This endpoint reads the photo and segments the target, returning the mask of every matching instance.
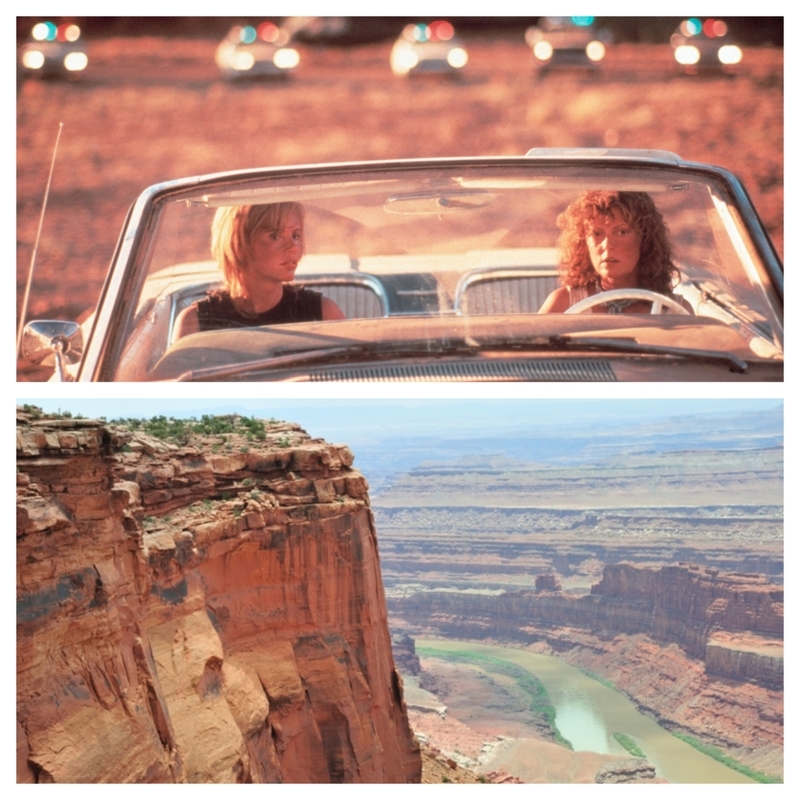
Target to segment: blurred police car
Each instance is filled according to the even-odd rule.
[[[86,49],[80,41],[81,31],[78,25],[71,23],[56,24],[50,21],[41,21],[33,26],[29,39],[19,50],[19,70],[21,76],[78,78],[89,63]]]
[[[452,24],[443,20],[427,23],[410,24],[405,27],[393,46],[390,57],[391,68],[395,75],[404,76],[421,73],[429,73],[458,74],[468,61],[468,54],[463,44],[456,36]]]
[[[733,42],[728,32],[728,26],[724,21],[710,18],[703,21],[697,18],[689,18],[681,23],[670,40],[674,53],[674,57],[679,69],[684,72],[691,73],[703,69],[716,69],[732,74],[741,62],[743,55],[741,48]]]
[[[257,26],[249,25],[237,25],[232,28],[217,48],[215,56],[216,63],[224,78],[231,80],[248,77],[285,76],[298,66],[300,59],[299,51],[289,46],[291,34],[271,21],[264,21]]]
[[[605,31],[594,31],[594,17],[544,17],[538,25],[528,28],[525,35],[526,42],[532,50],[534,66],[541,72],[553,67],[575,67],[596,69],[606,54],[606,46],[611,36]]]

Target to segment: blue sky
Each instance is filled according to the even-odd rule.
[[[677,399],[673,398],[621,399],[321,399],[230,399],[112,398],[70,399],[18,398],[17,404],[31,403],[48,412],[65,411],[87,417],[149,417],[160,415],[190,418],[205,414],[238,413],[266,419],[275,418],[298,423],[312,436],[354,445],[367,439],[433,433],[439,436],[488,435],[510,431],[534,431],[543,427],[580,426],[621,426],[626,424],[652,422],[686,414],[731,415],[750,411],[771,409],[784,404],[778,399]]]

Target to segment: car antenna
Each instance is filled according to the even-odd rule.
[[[63,127],[63,122],[59,122],[59,126],[43,201],[38,228],[34,244],[20,315],[16,345],[16,352],[17,358],[19,358],[23,327],[24,327],[35,261],[41,236],[43,221],[49,194],[61,132]]]

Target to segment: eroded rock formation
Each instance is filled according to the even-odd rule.
[[[625,761],[604,765],[595,777],[595,782],[599,784],[614,783],[656,783],[656,769],[644,759],[634,758]]]
[[[94,421],[35,419],[17,412],[17,654],[18,782],[418,782],[421,768],[419,748],[409,728],[400,679],[393,662],[375,533],[365,479],[352,468],[353,456],[347,447],[311,439],[294,424],[272,424],[262,442],[177,447]]]
[[[756,575],[723,572],[687,564],[657,569],[618,564],[606,566],[602,578],[589,595],[575,596],[559,591],[531,591],[496,594],[441,591],[422,591],[388,599],[394,630],[420,635],[517,643],[544,652],[555,653],[569,662],[608,679],[669,728],[689,733],[728,749],[752,767],[774,774],[782,774],[783,726],[783,589]]]

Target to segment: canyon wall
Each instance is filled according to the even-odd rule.
[[[590,595],[574,596],[556,589],[497,593],[427,591],[389,597],[390,611],[402,619],[423,623],[429,632],[437,628],[450,637],[485,637],[533,640],[552,631],[549,638],[556,642],[557,632],[566,628],[586,630],[609,639],[620,634],[645,634],[658,643],[679,645],[689,656],[705,661],[707,672],[738,681],[752,681],[771,688],[783,688],[783,588],[769,584],[762,576],[733,573],[687,565],[651,569],[625,564],[606,565],[601,581],[593,586]],[[737,658],[730,654],[737,649],[737,641],[741,641],[743,650]],[[538,576],[537,582],[547,587],[549,582]]]
[[[744,573],[724,573],[715,568],[702,568],[695,565],[673,565],[654,570],[623,564],[606,566],[601,581],[591,588],[592,596],[601,599],[597,610],[603,610],[607,628],[624,633],[647,633],[657,641],[679,643],[689,655],[706,661],[707,670],[735,680],[752,680],[776,689],[783,686],[782,652],[779,660],[765,654],[761,665],[754,659],[741,659],[737,669],[732,659],[727,667],[719,657],[709,657],[709,648],[714,648],[713,637],[746,633],[748,640],[779,642],[782,650],[783,632],[783,588],[769,584],[763,576]]]
[[[408,725],[401,680],[394,667],[375,531],[365,480],[353,467],[349,448],[311,439],[294,424],[270,424],[260,442],[224,436],[214,444],[177,446],[96,421],[39,419],[17,410],[17,781],[22,782],[419,782],[421,766],[419,748]]]
[[[549,587],[549,581],[540,581],[543,590],[496,593],[441,591],[420,591],[391,595],[388,599],[393,631],[414,635],[512,643],[556,654],[573,664],[611,681],[669,729],[682,731],[727,748],[753,767],[777,774],[782,773],[783,718],[783,590],[760,576],[720,571],[686,564],[656,569],[620,564],[605,566],[602,578],[589,595],[575,596]]]
[[[431,587],[531,590],[537,575],[558,573],[565,589],[587,589],[601,578],[603,564],[626,562],[655,566],[687,562],[718,569],[768,575],[774,584],[783,582],[783,506],[725,506],[679,507],[659,505],[638,508],[625,505],[627,498],[619,497],[620,506],[612,509],[561,509],[553,507],[528,507],[455,506],[386,508],[379,497],[372,502],[380,535],[384,580],[388,589],[404,584],[421,584]],[[469,486],[477,497],[480,487],[476,477]],[[528,502],[545,502],[549,499],[531,495]]]

